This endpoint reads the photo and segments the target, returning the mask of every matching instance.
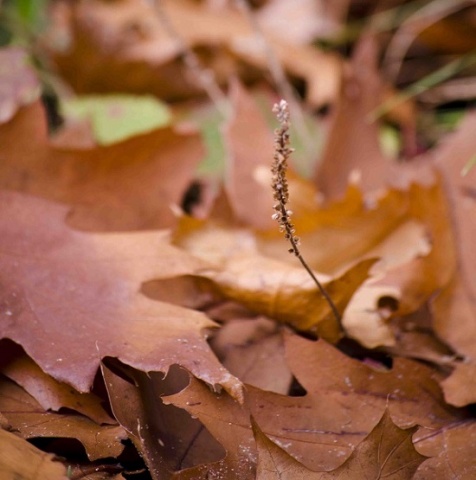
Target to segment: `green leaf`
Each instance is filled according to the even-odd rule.
[[[138,96],[122,94],[115,95],[95,95],[78,97],[74,99],[63,101],[61,107],[63,115],[71,117],[90,120],[96,140],[100,145],[109,145],[146,132],[169,125],[171,121],[171,115],[167,106],[152,96]]]

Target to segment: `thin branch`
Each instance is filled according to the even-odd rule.
[[[228,99],[221,89],[212,70],[205,68],[201,63],[198,57],[186,43],[181,35],[174,26],[167,15],[162,6],[160,0],[153,0],[158,17],[164,28],[172,39],[177,43],[185,65],[190,71],[201,87],[207,94],[217,109],[224,118],[229,118],[231,111],[231,106]]]
[[[287,162],[293,150],[290,146],[289,137],[289,130],[290,126],[288,105],[285,100],[281,100],[279,104],[275,104],[273,110],[277,115],[280,126],[275,132],[275,146],[274,161],[272,167],[272,186],[274,194],[274,198],[277,202],[273,207],[275,211],[272,217],[277,220],[280,226],[280,231],[284,233],[285,239],[290,242],[291,247],[288,251],[296,256],[317,286],[319,290],[328,303],[339,324],[341,320],[340,314],[332,299],[324,287],[317,278],[302,256],[299,249],[300,240],[295,234],[295,228],[290,219],[292,212],[287,206],[289,198],[288,185],[286,176],[287,166]]]
[[[305,121],[303,110],[292,86],[288,79],[280,61],[270,43],[265,36],[259,23],[249,5],[247,0],[234,0],[235,3],[247,19],[252,28],[259,45],[263,47],[270,74],[281,97],[286,98],[296,119],[299,133],[302,138],[304,145],[309,148],[312,143],[311,135]]]

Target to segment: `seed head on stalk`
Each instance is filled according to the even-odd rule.
[[[283,233],[285,238],[291,245],[288,251],[296,256],[313,280],[328,303],[332,311],[338,322],[340,322],[341,317],[331,297],[312,271],[303,258],[299,250],[300,240],[295,234],[295,228],[291,220],[292,212],[288,207],[289,198],[288,181],[287,183],[286,173],[288,165],[288,159],[294,150],[290,146],[290,118],[288,104],[283,98],[280,102],[274,105],[273,110],[277,117],[280,126],[275,130],[274,143],[274,154],[272,168],[272,182],[273,196],[276,202],[273,206],[275,212],[271,217],[279,223],[279,230]]]

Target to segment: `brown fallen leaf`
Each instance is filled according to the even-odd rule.
[[[167,371],[170,366],[177,363],[211,384],[220,384],[235,395],[240,395],[241,384],[221,366],[205,341],[204,329],[215,326],[203,313],[160,302],[152,301],[139,293],[141,281],[189,273],[197,266],[197,260],[168,244],[166,232],[126,234],[89,234],[73,231],[63,223],[67,208],[13,192],[0,192],[0,212],[2,281],[0,337],[11,339],[22,346],[43,371],[59,381],[68,383],[81,393],[89,391],[101,359],[106,356],[116,357],[125,363],[143,371]]]
[[[361,185],[365,192],[383,187],[390,168],[390,159],[385,157],[379,143],[378,123],[370,120],[369,116],[372,111],[378,107],[383,98],[383,88],[381,79],[377,69],[377,45],[373,37],[363,37],[357,46],[351,63],[344,77],[329,135],[319,162],[316,167],[315,179],[319,189],[328,201],[340,198],[344,195],[349,183],[353,181]]]
[[[215,394],[204,384],[193,377],[191,377],[189,386],[178,393],[163,398],[164,403],[174,405],[185,410],[202,422],[213,436],[226,450],[226,456],[219,461],[190,468],[176,473],[173,478],[179,480],[205,479],[211,476],[233,480],[254,480],[256,473],[256,449],[251,429],[249,413],[245,406],[241,405],[226,393],[219,395]]]
[[[9,428],[19,433],[21,437],[26,439],[35,438],[51,438],[76,439],[84,446],[89,460],[93,461],[99,459],[119,456],[124,450],[123,440],[127,438],[125,431],[120,425],[109,425],[101,426],[86,417],[69,413],[53,413],[45,411],[30,395],[17,385],[7,380],[2,379],[0,383],[0,410],[3,416],[7,419]]]
[[[58,381],[46,374],[29,358],[24,354],[17,357],[1,369],[2,374],[6,376],[15,382],[23,388],[41,405],[44,410],[58,411],[62,408],[66,408],[82,414],[99,424],[111,424],[116,423],[104,409],[101,398],[92,393],[79,393],[71,387]]]
[[[405,315],[418,310],[440,289],[447,285],[455,268],[455,241],[448,215],[448,204],[439,178],[428,171],[424,183],[413,183],[402,189],[389,189],[371,202],[358,187],[350,185],[343,199],[323,206],[316,201],[316,192],[312,185],[299,179],[290,177],[290,206],[295,213],[293,222],[302,244],[300,248],[304,257],[312,268],[334,276],[353,263],[366,258],[379,258],[380,262],[372,269],[370,278],[356,292],[349,303],[343,316],[343,325],[347,334],[369,348],[385,345],[390,346],[395,345],[395,334],[389,321],[392,316]],[[275,229],[259,233],[258,251],[268,256],[282,259],[287,245]]]
[[[473,418],[453,422],[435,431],[428,431],[415,434],[414,439],[414,444],[419,453],[431,457],[422,464],[414,476],[414,480],[451,479],[458,479],[470,480],[476,476],[476,462],[473,453],[476,440],[476,423],[473,416]]]
[[[169,32],[161,21],[153,4],[138,3],[133,0],[124,0],[109,3],[98,1],[78,2],[76,6],[55,5],[55,22],[49,30],[46,43],[62,76],[79,92],[96,92],[113,91],[151,93],[159,97],[174,100],[203,93],[195,77],[187,74],[187,70],[180,58],[182,46]],[[225,12],[214,12],[187,0],[162,1],[160,6],[171,25],[191,48],[210,48],[216,50],[224,45],[231,36],[250,32],[244,18],[230,8]],[[230,72],[229,64],[235,60],[225,53],[224,72],[215,72],[221,81],[227,78]],[[61,48],[60,39],[66,34],[69,39],[68,49]],[[201,56],[206,66],[214,66],[215,55],[210,65],[210,55]]]
[[[350,335],[357,339],[370,348],[380,345],[391,345],[395,342],[387,319],[394,314],[407,315],[420,309],[430,300],[434,293],[447,286],[456,267],[455,251],[455,240],[448,215],[448,206],[439,180],[429,187],[424,187],[415,184],[410,187],[405,195],[408,203],[408,219],[415,221],[424,226],[414,242],[408,230],[404,230],[404,236],[399,238],[397,229],[392,231],[389,237],[398,241],[382,255],[382,270],[361,289],[357,292],[348,308],[343,323]]]
[[[0,173],[0,186],[5,189],[17,190],[69,204],[73,207],[68,222],[80,229],[107,231],[172,227],[177,221],[172,208],[180,204],[184,193],[193,178],[195,167],[203,154],[201,141],[197,133],[180,133],[172,127],[155,130],[111,146],[78,150],[57,148],[51,145],[47,137],[45,115],[42,107],[38,102],[22,110],[8,123],[0,126],[0,142],[2,146]]]
[[[257,229],[269,229],[274,223],[271,217],[272,194],[270,188],[270,167],[274,152],[274,145],[272,133],[252,98],[240,84],[233,82],[231,86],[231,95],[234,108],[234,115],[224,127],[224,140],[228,148],[227,163],[227,173],[225,179],[225,187],[228,200],[237,220]]]
[[[350,63],[344,71],[340,93],[337,97],[336,108],[333,114],[329,134],[322,154],[316,165],[314,180],[324,198],[328,201],[339,199],[343,197],[350,183],[357,184],[368,195],[374,195],[390,186],[400,186],[405,183],[403,169],[383,150],[380,139],[381,120],[372,117],[386,100],[390,101],[396,95],[385,82],[378,68],[379,47],[375,37],[371,35],[363,35],[357,43]],[[414,107],[409,101],[396,105],[386,115],[401,128],[403,154],[412,158],[417,151],[415,130],[416,116]]]
[[[413,361],[396,359],[391,370],[380,370],[348,357],[323,341],[314,342],[294,336],[286,337],[286,344],[288,363],[297,379],[307,393],[303,396],[291,397],[261,390],[248,385],[245,390],[245,403],[241,405],[226,395],[216,395],[197,380],[192,380],[189,386],[177,394],[166,397],[164,401],[186,410],[201,421],[228,452],[236,451],[238,443],[243,443],[250,433],[249,415],[253,416],[265,435],[309,469],[315,471],[332,470],[342,465],[356,447],[377,424],[382,414],[387,407],[398,428],[408,428],[417,424],[422,425],[415,435],[419,440],[418,451],[426,455],[444,455],[444,432],[472,419],[466,412],[452,408],[445,403],[438,385],[439,375],[431,368]],[[425,445],[424,441],[435,442]]]
[[[254,319],[243,319],[237,318],[227,321],[213,336],[210,343],[219,358],[227,369],[244,383],[266,390],[284,394],[288,393],[292,380],[292,374],[286,363],[284,352],[284,345],[282,335],[275,322],[265,317],[258,317]]]
[[[451,206],[447,215],[451,217],[456,239],[457,257],[450,282],[436,297],[433,303],[434,327],[438,336],[466,360],[455,369],[454,378],[450,377],[442,383],[447,401],[457,407],[476,402],[476,389],[472,382],[467,382],[468,372],[476,372],[476,328],[474,320],[476,313],[476,291],[473,279],[476,271],[476,256],[473,244],[476,233],[475,223],[473,219],[476,213],[476,204],[474,194],[474,188],[476,177],[476,168],[465,173],[465,168],[476,153],[476,140],[474,134],[476,123],[476,116],[474,112],[467,115],[454,133],[447,137],[432,155],[437,168],[442,172],[443,184]]]
[[[62,76],[79,92],[127,91],[152,93],[161,98],[176,99],[204,94],[195,73],[190,74],[180,60],[182,49],[181,42],[171,36],[161,22],[153,5],[145,3],[139,4],[133,0],[122,0],[106,3],[98,1],[79,2],[73,7],[63,5],[55,6],[54,24],[49,30],[46,42],[56,65]],[[247,19],[232,4],[222,8],[209,8],[189,0],[166,0],[161,2],[161,7],[167,19],[184,43],[196,53],[205,67],[212,70],[218,83],[225,84],[231,76],[239,76],[243,80],[254,80],[263,71],[267,72],[269,63],[266,53]],[[276,53],[285,70],[296,77],[301,78],[308,84],[308,98],[313,107],[332,102],[336,96],[340,77],[340,61],[337,56],[322,52],[314,46],[302,45],[291,45],[271,33],[264,32],[269,43]],[[69,42],[67,49],[61,39],[66,36]]]
[[[296,460],[268,438],[260,429],[257,423],[253,421],[253,431],[257,442],[258,454],[257,479],[262,480],[272,479],[287,480],[329,480],[333,479],[344,480],[351,480],[361,478],[384,478],[394,480],[407,480],[412,477],[418,467],[426,458],[416,451],[412,443],[412,435],[418,427],[409,428],[405,430],[398,428],[393,422],[389,413],[386,409],[379,422],[369,434],[355,449],[347,460],[339,467],[329,472],[317,472],[310,470]]]
[[[7,431],[0,429],[0,477],[6,479],[36,480],[40,478],[51,480],[66,480],[67,478],[65,466],[54,460],[54,456],[40,450],[16,435]]]
[[[228,299],[238,302],[254,312],[286,323],[301,331],[312,331],[332,342],[337,341],[341,335],[341,328],[328,303],[306,271],[301,267],[296,267],[257,255],[246,254],[230,257],[222,268],[207,267],[196,270],[195,275],[213,281],[219,293]],[[361,262],[350,268],[340,276],[332,279],[317,275],[331,297],[339,312],[343,312],[352,296],[367,277],[370,269],[375,262],[373,258]]]
[[[215,461],[224,455],[224,450],[209,433],[200,422],[181,409],[171,405],[167,405],[162,402],[162,396],[176,392],[189,382],[189,374],[177,368],[171,368],[167,375],[145,374],[130,369],[121,371],[121,376],[117,375],[114,370],[105,365],[101,365],[113,412],[120,424],[125,428],[147,465],[154,479],[170,478],[174,471],[190,468],[199,463]]]
[[[341,329],[328,303],[300,263],[295,258],[293,264],[268,258],[258,253],[256,232],[238,222],[227,204],[227,199],[220,196],[208,220],[199,220],[183,216],[174,234],[174,244],[209,263],[203,268],[197,268],[193,274],[198,278],[213,282],[216,291],[225,298],[241,304],[256,313],[288,323],[298,330],[311,330],[331,341],[337,341],[341,333]],[[366,259],[347,266],[333,278],[317,274],[339,310],[343,311],[354,293],[367,277],[371,266],[375,263],[375,259]],[[286,246],[281,255],[288,255]]]
[[[405,316],[392,318],[390,323],[395,335],[396,342],[394,346],[386,348],[387,352],[394,356],[409,358],[426,361],[438,365],[445,366],[456,364],[456,357],[453,351],[437,337],[433,329],[432,324],[433,319],[428,304],[425,304],[422,308],[415,312]]]
[[[154,282],[146,287],[147,294],[153,298],[199,306],[192,300],[202,297],[203,280],[207,280],[205,300],[210,293],[209,301],[214,293],[208,292],[210,285],[215,284],[215,292],[256,312],[288,323],[301,330],[313,330],[331,341],[336,341],[340,334],[340,327],[331,313],[328,304],[301,266],[297,267],[278,262],[256,255],[254,232],[239,223],[228,204],[228,198],[223,196],[217,200],[211,216],[208,220],[198,220],[184,215],[174,235],[174,243],[212,264],[202,269],[197,269],[194,273],[199,281],[194,287],[190,277],[174,279],[172,291],[163,296],[164,289],[168,290],[166,285]],[[368,259],[356,264],[334,279],[320,278],[328,283],[327,288],[339,309],[343,309],[355,291],[365,278],[374,260]]]
[[[460,421],[463,415],[445,404],[437,382],[438,377],[433,370],[416,362],[395,358],[391,371],[380,371],[354,359],[349,358],[324,341],[313,342],[289,335],[286,341],[286,349],[289,366],[307,394],[301,397],[287,397],[247,387],[246,404],[259,426],[267,436],[308,468],[315,471],[332,470],[342,464],[352,451],[375,426],[386,407],[399,428],[407,428],[416,424],[422,425],[420,431],[426,435],[444,426]]]
[[[68,472],[70,474],[70,478],[76,480],[128,480],[120,473],[115,475],[113,472],[115,469],[109,465],[106,465],[99,467],[96,465],[85,467],[81,465],[78,466],[74,465],[68,465],[70,468]]]

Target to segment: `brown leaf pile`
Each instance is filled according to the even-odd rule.
[[[59,143],[49,134],[43,104],[37,99],[40,85],[22,50],[13,47],[0,50],[0,60],[11,67],[1,72],[0,133],[0,475],[1,479],[178,479],[310,479],[315,480],[375,478],[428,480],[476,478],[476,423],[471,404],[476,403],[476,255],[472,246],[476,233],[476,168],[461,174],[476,153],[476,116],[471,112],[433,148],[404,163],[386,157],[379,144],[379,121],[369,122],[369,116],[390,94],[377,67],[378,48],[374,36],[361,38],[349,63],[308,44],[321,29],[310,13],[295,17],[300,26],[287,40],[274,21],[288,2],[269,2],[254,12],[260,28],[251,25],[237,5],[186,0],[161,2],[162,18],[151,2],[80,0],[52,3],[50,29],[40,41],[60,74],[78,92],[151,92],[170,101],[194,98],[202,91],[182,62],[183,44],[215,73],[219,85],[229,84],[227,100],[231,112],[219,127],[225,148],[225,176],[219,185],[196,175],[206,150],[197,127],[183,121],[184,108],[200,118],[204,108],[190,103],[177,107],[172,124],[108,146],[78,147],[77,134],[65,126]],[[256,45],[256,33],[264,36],[285,73],[306,83],[308,107],[335,101],[322,154],[308,180],[292,170],[288,178],[293,220],[307,261],[336,304],[340,321],[272,223],[271,163],[273,156],[272,128],[247,83],[269,69],[267,54]],[[393,112],[403,131],[414,128],[413,108]],[[267,109],[278,96],[269,85],[258,87]],[[339,23],[342,17],[336,1],[327,18]],[[188,207],[185,200],[197,187],[200,192]],[[302,12],[313,12],[310,2],[302,2]]]

